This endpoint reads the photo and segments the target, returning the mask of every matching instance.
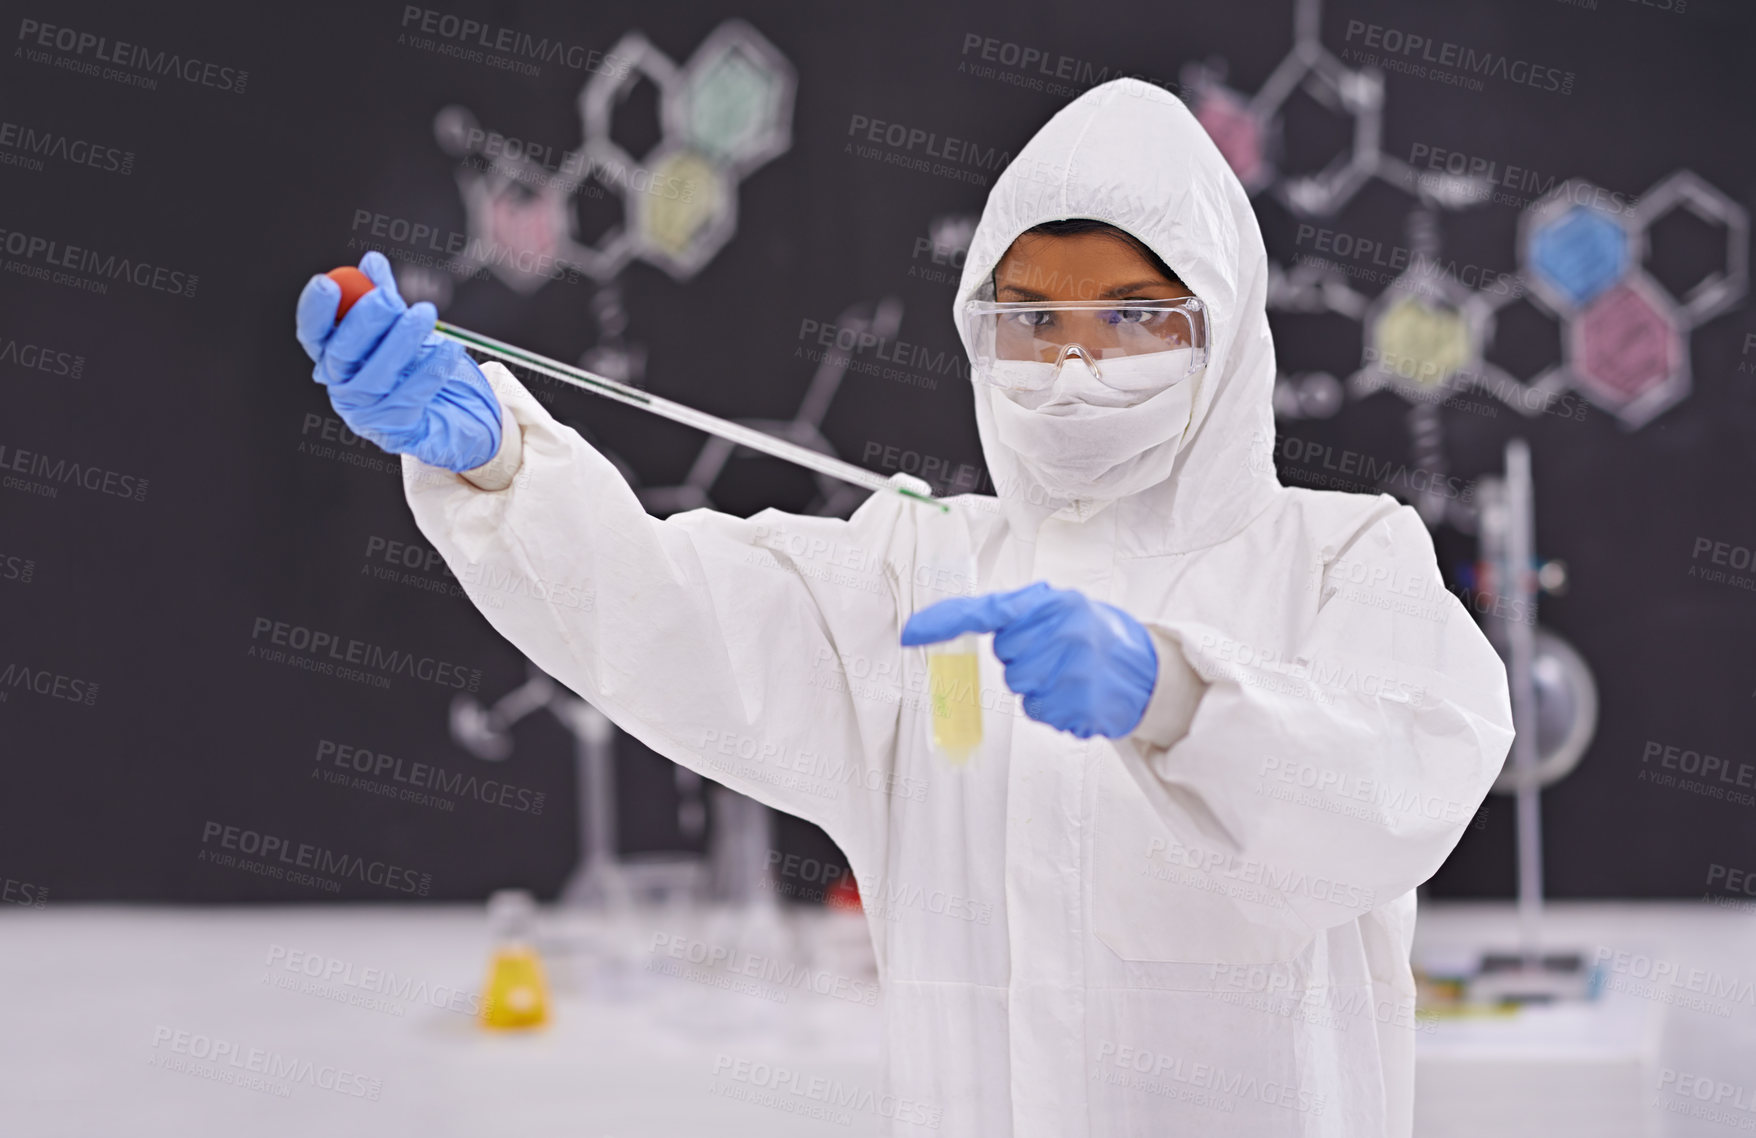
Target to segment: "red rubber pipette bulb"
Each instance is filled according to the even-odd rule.
[[[356,302],[376,287],[370,278],[356,267],[350,266],[343,266],[330,270],[325,275],[340,285],[341,295],[336,314],[337,323],[341,320]]]

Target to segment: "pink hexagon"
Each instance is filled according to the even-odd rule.
[[[557,184],[553,182],[534,189],[513,181],[494,195],[489,205],[488,238],[507,254],[510,261],[521,266],[530,262],[532,255],[545,265],[553,261],[566,228],[564,199]]]
[[[1195,117],[1207,131],[1239,179],[1247,188],[1254,189],[1265,179],[1264,130],[1260,118],[1235,95],[1219,87],[1209,87],[1202,91],[1194,110]]]
[[[1617,404],[1628,402],[1665,384],[1677,373],[1682,360],[1683,346],[1675,325],[1640,291],[1623,283],[1602,294],[1570,324],[1574,373],[1583,384]]]

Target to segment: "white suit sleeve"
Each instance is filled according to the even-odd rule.
[[[405,457],[405,489],[416,521],[492,626],[538,665],[655,751],[715,781],[823,827],[854,856],[889,795],[898,706],[847,680],[849,657],[866,657],[865,672],[884,674],[900,657],[898,608],[879,550],[887,549],[901,497],[875,494],[848,520],[763,512],[748,520],[700,509],[662,520],[651,518],[617,469],[573,430],[558,422],[501,366],[484,367],[502,406],[506,429],[499,455],[461,477]],[[838,557],[842,573],[822,571]]]
[[[1287,644],[1248,644],[1212,624],[1174,619],[1146,623],[1161,657],[1160,683],[1141,725],[1118,749],[1172,831],[1192,836],[1228,874],[1247,864],[1252,881],[1333,881],[1320,897],[1307,887],[1287,890],[1283,909],[1312,930],[1340,924],[1411,890],[1434,873],[1457,843],[1502,766],[1513,736],[1506,674],[1498,654],[1458,600],[1443,588],[1429,534],[1412,508],[1401,506],[1381,514],[1307,578],[1318,595],[1315,619]]]

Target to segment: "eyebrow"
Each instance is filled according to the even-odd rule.
[[[1160,280],[1143,280],[1113,287],[1091,299],[1113,299],[1148,288],[1178,287],[1171,282]],[[1046,295],[1018,285],[1007,284],[999,287],[998,292],[1018,294],[1031,301],[1044,301],[1049,299]]]

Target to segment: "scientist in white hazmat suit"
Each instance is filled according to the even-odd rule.
[[[344,419],[404,457],[407,496],[417,521],[496,630],[660,755],[826,830],[847,855],[867,909],[880,972],[888,1044],[882,1112],[888,1133],[1029,1138],[1195,1135],[1368,1138],[1411,1134],[1416,1022],[1409,956],[1417,888],[1444,862],[1499,771],[1513,735],[1504,669],[1491,646],[1442,583],[1429,536],[1415,512],[1388,496],[1285,489],[1275,476],[1265,250],[1245,192],[1187,108],[1153,85],[1122,79],[1090,90],[1055,115],[997,179],[971,243],[953,313],[970,356],[978,430],[998,496],[954,498],[952,520],[896,494],[873,495],[847,520],[764,512],[745,520],[702,509],[654,520],[613,465],[495,364],[482,370],[431,332],[431,305],[404,306],[381,256],[361,263],[380,285],[334,327],[335,285],[315,277],[300,300],[299,335]],[[932,753],[921,643],[993,632],[980,672],[987,733],[976,756],[959,767]]]

